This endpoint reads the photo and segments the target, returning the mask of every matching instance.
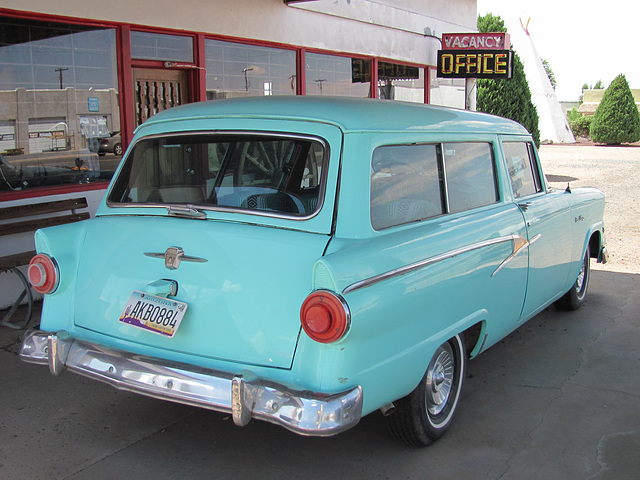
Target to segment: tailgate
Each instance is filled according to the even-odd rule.
[[[123,340],[187,354],[245,364],[287,368],[291,366],[300,328],[299,307],[310,291],[312,265],[322,254],[329,238],[325,235],[246,224],[208,220],[196,220],[166,217],[117,217],[98,217],[89,223],[77,274],[74,323],[78,326]],[[171,338],[124,323],[119,319],[133,291],[150,292],[149,284],[163,279],[174,280],[178,286],[177,294],[171,298],[189,305],[175,335]],[[177,269],[167,269],[164,256],[169,247],[180,247],[185,255],[198,261],[181,261]]]

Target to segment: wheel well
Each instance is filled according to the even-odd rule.
[[[476,350],[477,343],[480,342],[484,343],[485,338],[481,336],[483,328],[483,322],[478,322],[461,333],[464,335],[464,341],[467,358],[471,358],[473,350]]]
[[[600,231],[595,231],[591,236],[589,242],[589,254],[590,258],[598,258],[602,241],[601,238],[602,235]]]

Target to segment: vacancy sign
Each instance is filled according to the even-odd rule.
[[[502,32],[494,33],[459,33],[443,34],[442,39],[443,50],[438,50],[437,67],[437,76],[443,78],[512,78],[513,53],[510,49],[510,39],[509,34]]]

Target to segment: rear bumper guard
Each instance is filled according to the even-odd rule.
[[[280,425],[299,434],[315,436],[330,436],[341,432],[357,424],[361,417],[363,396],[361,386],[336,394],[324,394],[287,386],[259,377],[247,370],[236,374],[158,359],[107,348],[75,339],[63,331],[53,333],[35,330],[25,333],[19,357],[29,363],[48,365],[53,375],[60,375],[66,370],[109,384],[116,388],[162,399],[232,414],[234,423],[241,426],[246,425],[253,417]]]

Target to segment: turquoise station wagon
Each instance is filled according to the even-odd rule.
[[[330,436],[356,425],[362,416],[381,409],[392,435],[413,445],[426,445],[441,437],[450,425],[460,399],[466,363],[554,302],[562,309],[577,309],[586,297],[591,257],[606,262],[603,220],[604,196],[596,189],[553,190],[547,185],[531,136],[518,123],[479,113],[389,101],[312,97],[269,97],[226,100],[186,105],[157,114],[139,128],[93,220],[40,230],[36,234],[37,251],[27,273],[34,288],[45,295],[40,329],[27,332],[20,352],[24,361],[48,365],[54,376],[68,370],[128,391],[232,414],[237,426],[259,418],[304,435]]]

